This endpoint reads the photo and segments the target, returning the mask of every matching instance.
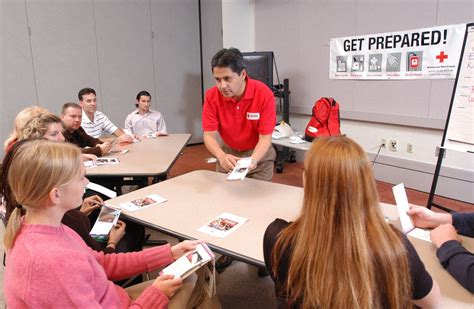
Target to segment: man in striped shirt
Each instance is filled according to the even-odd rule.
[[[87,134],[95,138],[99,138],[105,133],[118,137],[119,142],[133,142],[133,137],[124,133],[124,131],[113,124],[105,114],[97,110],[96,93],[94,89],[90,88],[84,88],[79,91],[78,96],[80,105],[82,108],[82,121],[81,125]]]

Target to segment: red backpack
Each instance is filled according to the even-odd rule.
[[[339,104],[332,98],[323,97],[318,100],[315,103],[312,110],[312,116],[306,128],[305,133],[305,140],[312,142],[314,138],[319,137],[338,135],[341,135],[340,126]]]

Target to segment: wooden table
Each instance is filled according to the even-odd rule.
[[[269,224],[276,218],[282,218],[289,221],[296,219],[302,204],[303,192],[302,188],[250,179],[242,181],[226,181],[226,175],[214,172],[199,170],[129,193],[106,202],[106,204],[116,206],[120,203],[128,201],[151,194],[158,194],[169,200],[165,203],[134,212],[123,211],[127,218],[180,239],[201,239],[206,241],[215,252],[231,256],[237,259],[256,266],[264,266],[263,249],[263,234]],[[443,308],[473,308],[473,295],[457,283],[439,264],[434,246],[430,243],[410,238],[428,270],[440,285],[443,297]],[[250,219],[238,229],[223,239],[211,236],[197,231],[197,229],[224,212],[248,218]],[[382,213],[392,220],[397,220],[398,216],[395,205],[381,204]],[[464,244],[468,250],[474,251],[474,243],[473,239],[464,238]]]

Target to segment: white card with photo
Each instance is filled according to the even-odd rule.
[[[160,204],[167,201],[168,200],[156,194],[155,194],[144,197],[136,199],[131,201],[119,204],[119,206],[131,212],[147,208],[154,205]]]
[[[250,167],[252,161],[252,157],[247,157],[241,159],[237,161],[237,163],[232,171],[227,178],[227,180],[243,180],[249,171],[249,167]]]
[[[118,158],[110,157],[105,157],[103,158],[99,158],[93,161],[99,166],[104,165],[114,165],[119,163],[119,162]]]
[[[95,161],[93,160],[88,160],[83,162],[84,164],[84,166],[86,169],[93,168],[97,167],[97,165]]]
[[[216,218],[211,220],[206,224],[199,228],[197,231],[213,236],[221,238],[224,238],[239,228],[239,227],[249,220],[246,218],[227,213],[223,213]]]
[[[409,209],[409,205],[407,196],[405,188],[403,183],[400,183],[392,188],[393,195],[394,195],[400,220],[402,230],[404,234],[420,239],[427,241],[431,241],[429,235],[429,231],[424,230],[422,229],[416,228],[411,218],[407,213]]]
[[[120,216],[121,210],[107,205],[103,205],[100,212],[98,217],[93,227],[90,232],[91,237],[95,238],[97,240],[103,241],[107,240],[110,231],[116,224]]]
[[[194,272],[202,266],[211,261],[215,259],[215,256],[205,243],[202,243],[197,245],[195,250],[190,252],[186,253],[161,271],[159,275],[167,274],[174,275],[175,279],[177,277],[184,279]]]

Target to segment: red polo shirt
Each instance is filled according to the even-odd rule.
[[[242,99],[238,102],[232,98],[226,98],[221,94],[216,85],[208,90],[206,94],[202,117],[202,125],[204,131],[218,131],[221,137],[226,144],[233,149],[240,151],[244,151],[254,149],[259,139],[259,134],[266,135],[271,134],[274,129],[276,120],[275,101],[272,91],[263,83],[257,80],[247,79],[246,88]]]

